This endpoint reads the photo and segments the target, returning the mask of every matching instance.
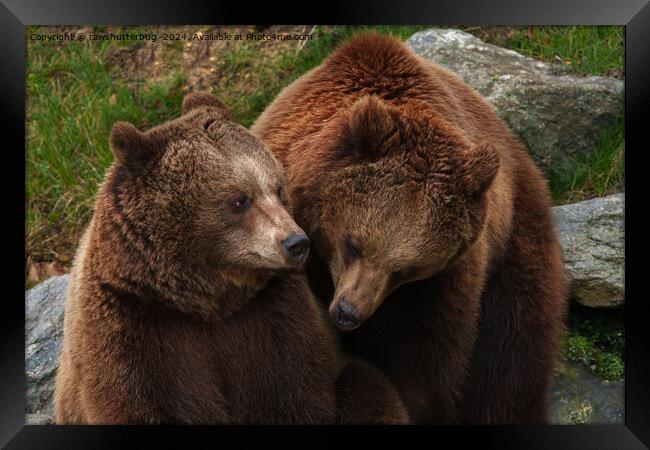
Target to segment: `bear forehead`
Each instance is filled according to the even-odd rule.
[[[207,108],[190,112],[182,116],[150,129],[146,134],[152,138],[162,142],[169,142],[199,136],[206,136],[213,141],[217,142],[223,139],[228,140],[234,140],[251,145],[257,139],[243,127],[237,123],[224,119],[223,115],[217,111]]]
[[[220,120],[211,121],[203,127],[200,120],[195,117],[190,117],[178,119],[160,127],[155,128],[149,131],[149,135],[163,144],[168,157],[172,157],[177,153],[198,154],[216,155],[226,158],[248,160],[254,160],[263,165],[273,163],[273,159],[263,143],[240,125],[233,122]]]
[[[446,152],[429,152],[418,148],[410,151],[402,152],[392,155],[386,155],[375,161],[347,164],[333,171],[333,180],[341,194],[346,195],[373,195],[380,191],[382,196],[389,192],[391,198],[402,199],[416,196],[419,200],[423,200],[427,197],[446,194],[450,195],[457,191],[458,179],[458,162]]]
[[[462,214],[455,211],[442,211],[437,208],[433,208],[425,202],[414,199],[409,201],[401,199],[389,206],[385,204],[386,198],[378,195],[364,203],[348,201],[332,207],[326,214],[327,219],[323,224],[324,230],[337,246],[343,247],[348,238],[352,239],[365,257],[381,265],[395,266],[406,265],[417,265],[424,262],[434,253],[439,253],[456,245],[458,235],[463,229]]]

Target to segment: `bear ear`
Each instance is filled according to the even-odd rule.
[[[183,115],[195,109],[202,107],[208,107],[218,109],[226,118],[230,119],[230,113],[226,107],[216,96],[206,93],[191,93],[184,98],[182,105],[182,113]]]
[[[124,122],[117,122],[112,129],[109,140],[110,146],[118,161],[133,172],[138,172],[144,167],[146,163],[154,157],[157,152],[157,145],[151,137],[140,131],[130,123]]]
[[[498,155],[495,149],[489,144],[482,144],[480,145],[472,145],[462,150],[460,155],[461,161],[462,185],[464,191],[471,196],[479,196],[489,188],[497,173],[500,165]]]
[[[352,149],[359,155],[367,157],[372,157],[379,156],[385,153],[398,143],[400,138],[397,124],[391,114],[386,103],[376,96],[364,96],[355,102],[352,107],[348,125],[349,139]]]

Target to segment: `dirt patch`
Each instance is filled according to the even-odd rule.
[[[154,82],[158,82],[168,73],[170,68],[168,64],[162,62],[172,58],[175,51],[172,44],[166,43],[146,43],[133,46],[121,46],[111,47],[107,53],[105,62],[111,73],[116,77],[123,78],[137,82],[148,80]]]
[[[54,262],[46,263],[40,262],[42,263],[34,263],[29,266],[27,277],[27,286],[29,287],[37,284],[46,279],[52,277],[50,276],[62,275],[70,272],[70,266],[59,262]]]

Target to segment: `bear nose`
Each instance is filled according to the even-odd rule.
[[[300,264],[305,261],[309,252],[310,242],[309,238],[303,233],[294,233],[287,238],[283,243],[283,247],[286,253],[294,263]]]
[[[336,325],[340,328],[344,330],[351,330],[355,328],[359,325],[360,321],[359,314],[355,306],[344,298],[338,304],[336,311]]]

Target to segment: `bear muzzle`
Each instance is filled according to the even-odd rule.
[[[329,308],[329,315],[337,327],[345,331],[354,330],[360,326],[375,313],[391,290],[390,278],[389,273],[380,268],[374,267],[359,259],[351,264],[339,277],[334,298]]]
[[[306,234],[302,233],[294,233],[282,242],[282,246],[285,256],[289,261],[291,263],[295,265],[302,265],[308,257],[310,245],[310,241]]]
[[[352,330],[357,328],[361,323],[359,312],[355,306],[344,298],[343,297],[337,304],[332,317],[339,328],[343,330]]]

